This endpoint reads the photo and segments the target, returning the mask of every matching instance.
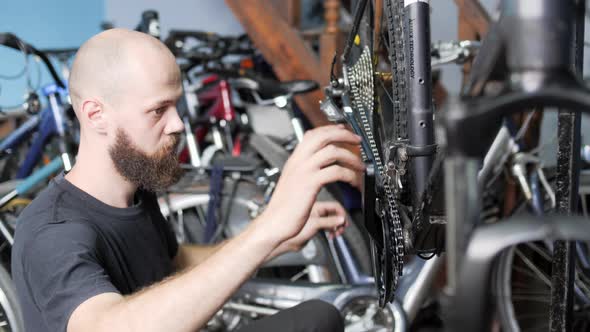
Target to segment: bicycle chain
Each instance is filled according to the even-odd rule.
[[[384,248],[384,250],[391,250],[394,254],[392,259],[393,267],[392,265],[393,272],[392,289],[395,290],[397,286],[399,278],[403,273],[404,243],[403,229],[401,222],[393,190],[391,187],[391,179],[381,159],[380,154],[369,119],[368,112],[374,109],[375,101],[373,88],[374,86],[374,73],[372,65],[371,52],[368,46],[365,46],[359,59],[354,65],[350,67],[350,75],[348,78],[351,93],[353,106],[357,110],[360,117],[361,127],[370,149],[373,156],[373,163],[376,171],[377,179],[381,181],[386,198],[386,207],[390,220],[393,232],[388,232],[390,237],[390,244],[393,244],[393,248]],[[381,221],[386,224],[390,221],[386,219]]]

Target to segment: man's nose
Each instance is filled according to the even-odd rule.
[[[167,134],[180,133],[184,130],[184,125],[181,119],[178,114],[178,113],[175,107],[174,109],[170,111],[170,113],[167,124],[166,123],[165,133]]]

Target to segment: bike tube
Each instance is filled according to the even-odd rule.
[[[0,144],[0,152],[9,152],[6,150],[11,150],[18,146],[21,142],[27,138],[29,134],[30,134],[36,129],[39,124],[41,119],[39,115],[35,115],[27,120],[20,126],[7,136]]]
[[[404,30],[406,62],[406,77],[408,93],[408,117],[410,146],[407,153],[411,156],[412,198],[414,205],[419,204],[423,193],[427,185],[427,181],[434,157],[434,135],[432,101],[432,89],[430,39],[430,9],[429,0],[404,0]]]
[[[30,175],[42,156],[44,148],[48,140],[52,135],[57,133],[57,129],[55,125],[55,121],[51,110],[44,110],[41,116],[41,122],[38,129],[38,134],[26,155],[25,159],[18,171],[16,177],[18,179],[23,179]]]

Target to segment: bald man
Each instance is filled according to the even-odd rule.
[[[70,80],[70,95],[81,129],[80,145],[75,165],[69,173],[58,176],[22,213],[17,226],[12,259],[12,270],[22,308],[27,331],[91,332],[96,331],[196,331],[208,321],[263,262],[285,252],[298,249],[320,229],[335,230],[344,224],[344,212],[338,204],[314,202],[322,185],[336,181],[345,181],[354,185],[364,167],[359,158],[337,144],[359,144],[361,139],[340,126],[330,126],[308,132],[285,166],[273,196],[264,213],[252,222],[245,231],[234,238],[216,246],[179,246],[158,208],[154,192],[163,189],[178,180],[181,173],[174,154],[183,125],[174,106],[182,93],[179,69],[173,56],[160,41],[140,33],[115,28],[96,35],[81,46],[73,64]],[[319,301],[312,301],[250,324],[242,331],[343,331],[343,324],[337,309]]]

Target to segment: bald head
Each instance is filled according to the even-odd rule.
[[[126,93],[138,80],[147,79],[145,71],[152,71],[151,75],[160,75],[159,79],[175,84],[181,80],[173,55],[162,42],[144,33],[122,29],[111,29],[96,35],[83,44],[77,53],[73,63],[69,81],[69,88],[73,106],[77,114],[80,110],[82,101],[89,98],[95,98],[114,107]]]

